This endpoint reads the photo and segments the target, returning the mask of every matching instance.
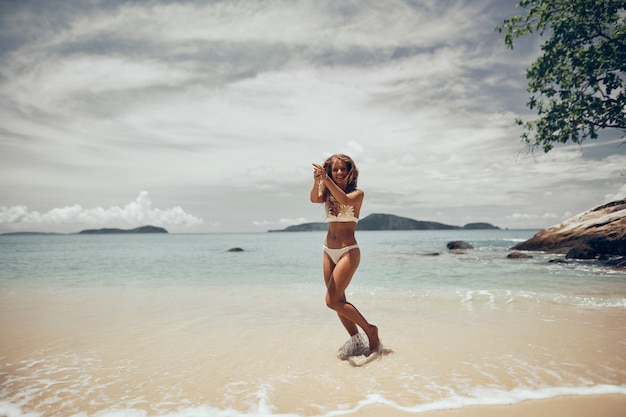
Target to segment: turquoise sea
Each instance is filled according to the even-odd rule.
[[[563,256],[538,253],[527,259],[505,259],[511,246],[532,236],[536,230],[450,230],[444,231],[356,232],[363,259],[346,295],[370,321],[379,326],[382,343],[394,352],[357,368],[334,356],[347,337],[335,315],[325,307],[321,264],[324,233],[85,235],[0,236],[0,416],[246,416],[251,415],[316,416],[358,415],[374,405],[409,414],[479,405],[510,404],[532,399],[572,395],[626,394],[626,271],[603,268],[591,262],[549,262]],[[446,242],[462,239],[475,247],[459,255],[448,252]]]

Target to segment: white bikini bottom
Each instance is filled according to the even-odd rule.
[[[325,253],[330,257],[334,264],[337,264],[342,257],[348,252],[353,249],[358,248],[359,248],[358,244],[353,244],[355,245],[352,245],[341,248],[334,249],[326,247],[324,244],[323,248]]]

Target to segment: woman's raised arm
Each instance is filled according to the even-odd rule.
[[[310,192],[310,199],[312,203],[323,203],[324,201],[322,191],[321,183],[326,174],[323,168],[319,165],[314,163],[314,180],[313,185]]]

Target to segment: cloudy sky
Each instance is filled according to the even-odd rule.
[[[86,228],[158,225],[179,233],[222,232],[262,232],[294,224],[323,220],[323,208],[309,202],[313,162],[321,162],[332,153],[348,153],[360,168],[359,186],[367,193],[361,217],[377,212],[458,225],[482,221],[509,228],[541,228],[626,194],[626,147],[617,133],[581,146],[561,146],[546,155],[529,155],[519,138],[516,116],[528,117],[525,68],[538,56],[541,38],[521,39],[510,52],[494,28],[506,17],[519,13],[514,0],[374,0],[80,1],[14,1],[0,0],[0,232],[21,231],[75,232]]]

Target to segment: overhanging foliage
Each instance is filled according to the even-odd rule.
[[[597,139],[599,130],[614,129],[626,131],[626,0],[521,0],[517,6],[526,10],[526,14],[515,16],[505,20],[496,30],[504,34],[505,45],[512,50],[514,39],[535,33],[549,37],[541,47],[543,53],[527,70],[528,90],[531,94],[527,106],[538,113],[538,118],[530,121],[515,120],[526,129],[521,138],[534,148],[540,147],[546,152],[550,151],[556,143],[581,143],[585,138]]]

